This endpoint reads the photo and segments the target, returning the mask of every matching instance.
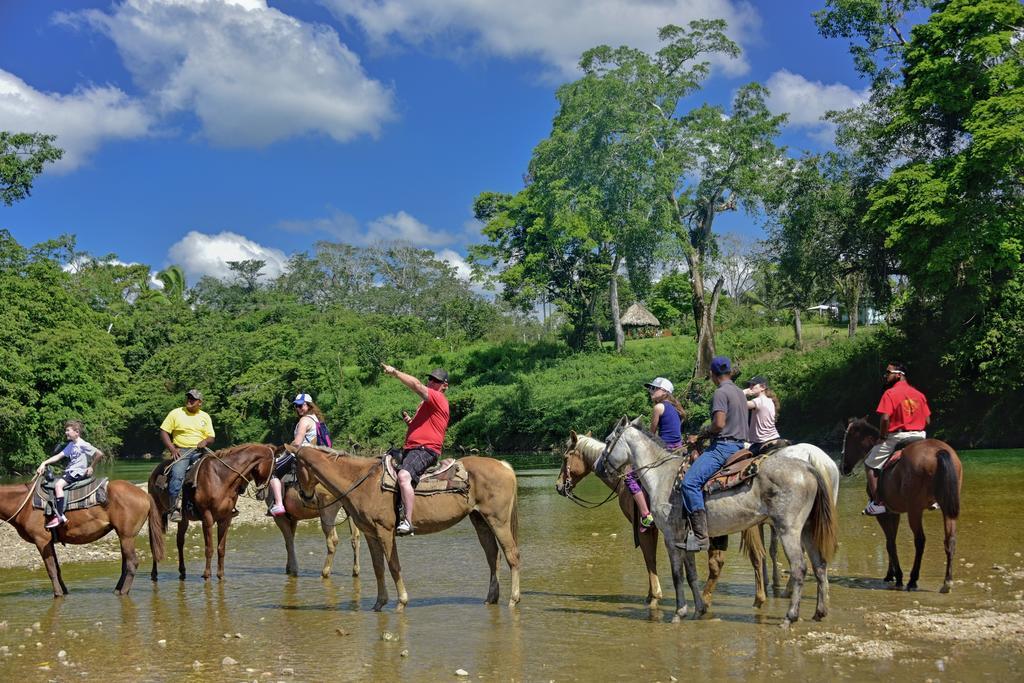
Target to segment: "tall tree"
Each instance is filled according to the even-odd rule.
[[[63,150],[53,145],[56,136],[39,133],[14,133],[0,130],[0,200],[8,206],[31,195],[32,182],[43,170],[45,165],[59,160],[63,155]]]

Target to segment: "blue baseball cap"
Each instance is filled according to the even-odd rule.
[[[732,371],[731,360],[726,356],[716,356],[711,360],[710,369],[713,374],[718,375],[730,374]]]
[[[293,405],[301,405],[312,402],[313,400],[312,396],[307,393],[299,393],[293,401]]]

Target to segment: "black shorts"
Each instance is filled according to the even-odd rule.
[[[295,463],[294,455],[287,452],[274,462],[273,476],[280,479],[283,476],[293,470]]]
[[[424,447],[416,447],[403,452],[403,456],[402,463],[399,469],[407,472],[410,474],[412,485],[415,487],[418,483],[423,473],[438,462],[438,454]]]
[[[65,486],[67,486],[83,480],[89,477],[86,473],[72,474],[65,472],[60,475],[57,480],[63,479],[65,482]]]

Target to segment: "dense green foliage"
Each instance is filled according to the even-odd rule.
[[[15,133],[0,131],[0,201],[8,206],[29,196],[35,176],[40,174],[46,164],[58,161],[63,155],[63,150],[53,145],[56,136],[37,133]]]

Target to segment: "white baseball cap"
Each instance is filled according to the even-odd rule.
[[[673,393],[674,387],[673,383],[664,377],[658,377],[650,382],[645,384],[645,387],[650,388],[659,388],[664,390],[669,393]]]
[[[311,395],[307,393],[299,393],[293,401],[293,405],[304,405],[302,404],[313,402],[313,399]]]

